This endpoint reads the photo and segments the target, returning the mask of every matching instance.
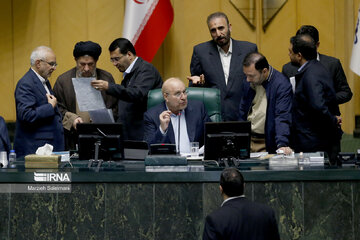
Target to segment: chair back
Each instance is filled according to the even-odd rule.
[[[221,105],[220,90],[215,88],[188,87],[188,100],[195,100],[202,101],[204,104],[207,112],[212,122],[218,122],[222,121],[221,116]],[[149,109],[159,104],[164,100],[162,94],[161,89],[154,89],[150,90],[148,94],[147,109]]]

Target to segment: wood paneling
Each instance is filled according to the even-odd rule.
[[[1,87],[0,88],[0,115],[7,119],[15,119],[15,110],[14,91],[15,87],[14,78],[14,68],[13,45],[13,29],[12,20],[13,16],[12,9],[12,0],[5,0],[1,1],[0,12],[0,70],[1,74],[0,83]]]

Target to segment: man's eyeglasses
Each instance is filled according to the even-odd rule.
[[[120,61],[123,56],[124,58],[124,55],[122,55],[119,57],[110,58],[110,61],[111,63],[118,62]]]
[[[186,96],[188,93],[189,92],[188,89],[185,89],[185,90],[181,92],[177,92],[173,94],[172,95],[176,97],[176,98],[180,98],[182,95],[182,94]],[[171,95],[169,93],[165,93],[169,95]]]
[[[44,60],[40,59],[40,61],[44,62],[51,66],[52,67],[57,67],[58,64],[55,62],[48,62]]]

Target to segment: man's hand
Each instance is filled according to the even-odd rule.
[[[191,80],[193,84],[196,85],[203,85],[205,83],[205,79],[204,74],[199,75],[201,76],[187,76],[187,78],[190,82]]]
[[[165,132],[168,128],[169,123],[171,119],[170,117],[171,113],[171,111],[163,111],[159,116],[160,122],[160,126],[162,131]]]
[[[288,155],[292,154],[293,150],[289,147],[280,147],[277,151],[278,153],[279,150],[283,152],[283,154]]]
[[[57,100],[55,96],[54,95],[46,94],[46,95],[48,102],[49,103],[51,104],[54,109],[57,104]]]
[[[108,90],[108,82],[103,80],[92,80],[91,82],[91,86],[97,90],[101,90],[100,91],[104,90]]]
[[[73,123],[73,127],[76,131],[77,127],[78,122],[79,123],[83,123],[83,121],[81,117],[79,117],[75,119]]]

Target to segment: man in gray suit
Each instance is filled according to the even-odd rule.
[[[347,102],[351,100],[352,96],[353,95],[349,86],[343,69],[340,60],[336,58],[318,53],[317,54],[317,60],[320,61],[323,65],[329,72],[331,76],[331,79],[329,79],[333,85],[336,93],[336,99],[338,104],[342,104]],[[318,49],[320,44],[319,39],[319,33],[317,29],[313,26],[309,25],[304,25],[297,31],[296,35],[302,34],[306,34],[312,37],[316,44],[316,48]],[[282,73],[286,76],[291,80],[297,73],[299,67],[290,62],[285,64],[282,69]]]
[[[256,44],[244,41],[238,41],[231,38],[231,25],[226,15],[221,12],[217,12],[208,16],[207,23],[212,39],[211,41],[206,42],[196,45],[194,48],[190,66],[190,70],[191,74],[188,78],[190,86],[200,86],[220,89],[221,95],[222,120],[226,121],[237,121],[239,113],[238,109],[242,93],[242,84],[246,78],[241,67],[244,57],[250,52],[257,52],[257,48]]]

